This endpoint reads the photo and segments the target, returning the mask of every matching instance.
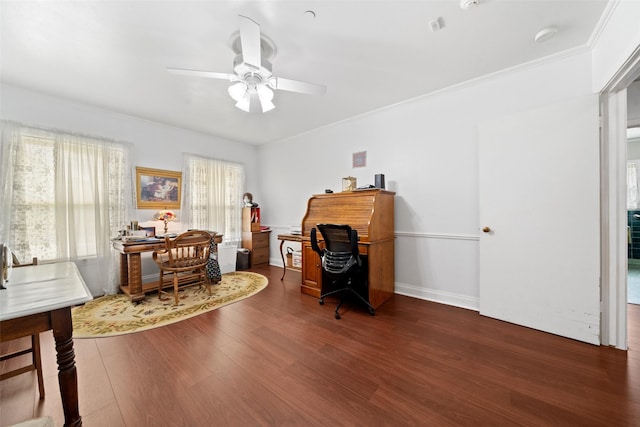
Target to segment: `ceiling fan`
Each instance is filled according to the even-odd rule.
[[[275,108],[273,102],[274,90],[279,90],[314,95],[323,95],[326,91],[326,86],[319,84],[287,79],[273,76],[270,60],[276,50],[275,45],[268,37],[261,35],[260,25],[246,16],[239,15],[239,37],[232,41],[232,48],[237,54],[234,60],[233,68],[234,74],[217,72],[171,68],[167,68],[168,71],[175,74],[227,80],[232,82],[228,89],[228,93],[236,102],[236,107],[247,112],[258,111],[266,112]]]

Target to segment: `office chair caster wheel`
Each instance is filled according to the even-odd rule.
[[[324,305],[324,299],[322,298],[319,299],[319,304],[322,305]]]
[[[373,308],[369,308],[369,314],[372,316],[376,315],[375,314],[375,310]]]
[[[334,315],[335,319],[340,320],[341,318],[340,314],[336,311]]]

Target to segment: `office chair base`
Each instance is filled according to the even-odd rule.
[[[319,305],[324,305],[324,298],[338,293],[342,293],[341,297],[334,311],[334,316],[337,320],[341,319],[339,312],[339,310],[343,303],[346,293],[350,293],[354,295],[363,303],[368,307],[368,311],[371,316],[375,316],[375,310],[371,304],[353,289],[349,287],[343,288],[329,292],[320,296],[319,301]]]

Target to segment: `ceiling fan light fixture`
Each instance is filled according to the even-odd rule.
[[[275,108],[275,106],[272,101],[274,94],[272,90],[264,84],[257,85],[257,93],[258,97],[263,113],[271,110]]]
[[[270,88],[263,84],[257,86],[257,92],[261,102],[266,101],[270,101],[274,98],[274,93]]]
[[[260,32],[260,25],[248,16],[239,15],[240,29],[232,35],[231,46],[236,55],[233,62],[233,74],[208,71],[168,68],[169,72],[177,74],[226,80],[231,82],[227,89],[230,97],[236,102],[235,106],[243,111],[253,113],[266,112],[276,108],[273,103],[274,91],[279,90],[310,95],[316,95],[320,96],[326,94],[326,86],[319,84],[295,80],[273,77],[270,59],[275,56],[276,48],[272,40]],[[308,15],[315,15],[314,11],[308,10]]]
[[[250,112],[250,95],[246,92],[243,97],[237,101],[238,102],[234,105],[238,108],[246,112]]]
[[[247,91],[247,86],[244,82],[240,81],[238,81],[229,86],[228,91],[228,92],[232,99],[236,101],[240,101],[243,97]]]
[[[275,106],[271,101],[267,100],[265,101],[261,101],[262,112],[265,113],[274,109],[275,109]]]

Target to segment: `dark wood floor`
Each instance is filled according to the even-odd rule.
[[[75,340],[81,414],[86,426],[302,426],[325,425],[394,426],[492,426],[515,425],[538,426],[639,426],[640,418],[640,306],[629,306],[630,348],[628,352],[586,344],[479,316],[476,312],[397,295],[377,310],[374,317],[356,306],[346,306],[341,320],[334,320],[332,304],[319,305],[317,299],[299,294],[300,273],[288,271],[286,281],[280,282],[281,268],[266,267],[254,270],[269,277],[269,286],[256,296],[197,317],[150,331],[111,338]],[[34,374],[26,374],[1,382],[0,424],[4,426],[41,414],[52,415],[60,427],[63,421],[57,383],[53,338],[51,333],[42,334],[46,399],[40,403]]]

